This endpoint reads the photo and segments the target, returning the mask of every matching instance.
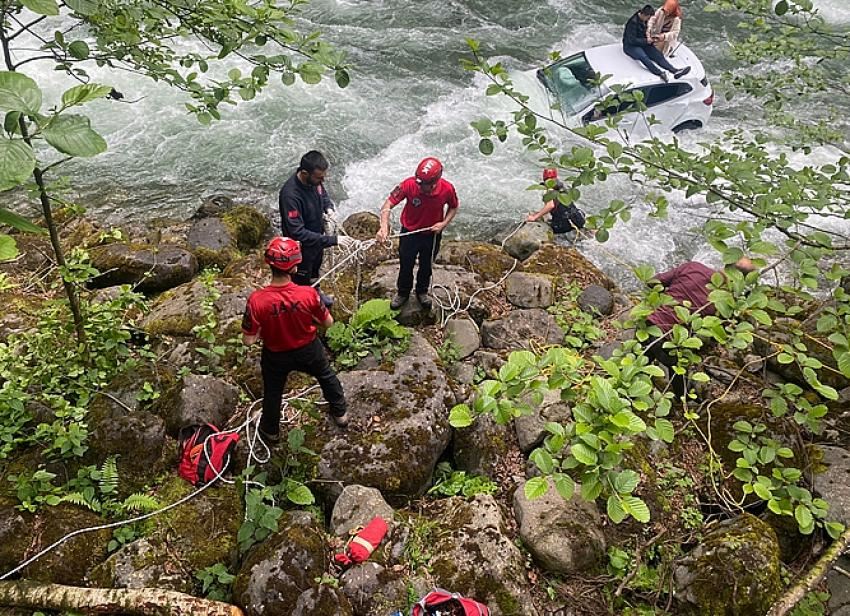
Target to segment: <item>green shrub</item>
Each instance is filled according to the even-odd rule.
[[[348,323],[336,323],[327,331],[327,342],[336,355],[336,363],[343,368],[349,368],[358,364],[360,360],[371,354],[377,358],[390,359],[398,356],[406,350],[409,343],[410,331],[395,320],[396,311],[391,310],[389,300],[374,299],[366,302],[357,310]]]

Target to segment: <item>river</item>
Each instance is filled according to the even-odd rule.
[[[402,0],[313,0],[302,17],[305,28],[322,30],[328,40],[347,52],[354,67],[351,86],[340,90],[329,79],[316,86],[284,87],[277,79],[255,100],[224,110],[224,120],[204,128],[185,112],[182,93],[130,74],[92,71],[98,80],[114,86],[133,104],[97,101],[87,109],[95,127],[108,139],[109,151],[93,159],[67,165],[78,200],[106,223],[188,216],[207,195],[222,193],[265,209],[277,220],[277,188],[292,172],[302,152],[314,148],[325,152],[332,164],[327,185],[342,215],[364,209],[376,211],[396,182],[411,174],[419,158],[435,154],[445,163],[445,177],[456,185],[462,209],[448,236],[483,237],[497,225],[520,221],[526,212],[539,208],[540,193],[525,190],[540,174],[537,158],[523,153],[516,139],[487,158],[478,153],[478,138],[468,123],[488,112],[506,113],[508,102],[484,95],[484,78],[462,70],[458,60],[468,55],[465,37],[477,38],[487,56],[500,59],[511,71],[527,71],[542,65],[553,48],[566,54],[589,46],[620,41],[623,24],[638,5],[614,0],[581,3],[570,0],[427,0],[415,3]],[[622,262],[645,261],[660,269],[687,258],[717,259],[692,229],[713,213],[703,201],[674,195],[670,220],[659,221],[646,217],[643,188],[618,179],[586,193],[580,205],[590,214],[613,198],[633,199],[636,210],[631,222],[617,226],[606,245],[583,239],[579,248],[624,286],[632,286]],[[697,52],[713,81],[731,65],[726,34],[735,24],[715,14],[702,13],[705,0],[682,2],[686,12],[682,38]],[[710,126],[684,136],[684,143],[720,139],[724,130],[735,127],[752,128],[759,117],[744,97],[728,102],[718,96]],[[58,72],[28,65],[50,100],[70,84]],[[845,0],[822,0],[818,5],[829,21],[850,22],[850,7]]]

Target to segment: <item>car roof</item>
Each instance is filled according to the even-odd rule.
[[[641,64],[624,53],[620,42],[591,48],[584,50],[585,57],[593,70],[604,75],[612,75],[606,82],[607,85],[621,85],[630,84],[636,86],[648,85],[660,82],[660,79],[651,73]],[[701,79],[705,77],[705,72],[701,63],[694,53],[684,44],[679,44],[670,60],[673,65],[678,67],[691,66],[688,79]]]

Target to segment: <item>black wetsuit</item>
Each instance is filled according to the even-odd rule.
[[[585,216],[583,212],[573,204],[566,206],[561,203],[556,197],[554,200],[555,207],[551,212],[552,220],[551,225],[554,233],[559,234],[581,229],[585,226]],[[566,190],[562,182],[558,181],[554,188],[560,192]]]

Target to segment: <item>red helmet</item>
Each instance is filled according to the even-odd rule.
[[[415,174],[416,179],[420,184],[423,183],[430,184],[435,182],[442,176],[443,167],[440,161],[433,157],[426,157],[418,165]]]
[[[545,181],[551,179],[557,179],[558,175],[557,169],[553,168],[547,168],[543,170],[543,180]]]
[[[264,253],[265,263],[280,271],[288,272],[293,270],[298,264],[302,262],[302,256],[299,242],[290,238],[278,236],[272,239],[269,243]]]

